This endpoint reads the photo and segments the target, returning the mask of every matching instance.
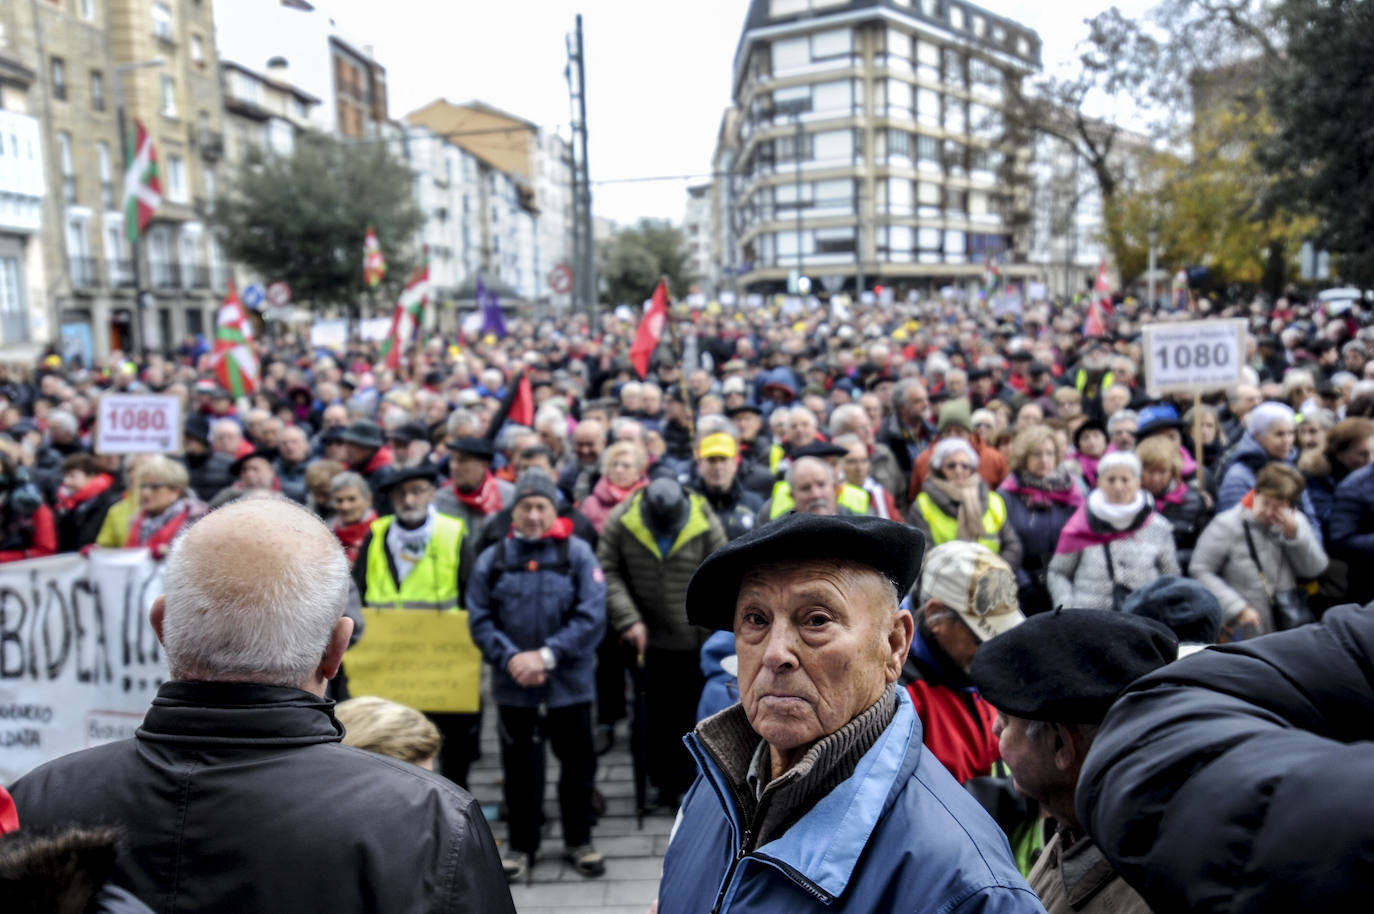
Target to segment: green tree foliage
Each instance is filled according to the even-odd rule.
[[[690,290],[689,255],[685,239],[681,231],[666,220],[643,219],[636,226],[621,230],[600,246],[598,253],[598,273],[604,283],[603,299],[611,305],[625,304],[638,305],[651,295],[660,278],[667,276],[670,294],[675,300],[683,297]]]
[[[1374,59],[1368,51],[1374,38],[1374,4],[1364,0],[1283,0],[1275,11],[1284,36],[1285,64],[1277,69],[1267,92],[1276,135],[1263,151],[1263,161],[1279,177],[1266,202],[1273,207],[1286,206],[1312,214],[1319,222],[1318,241],[1335,254],[1342,279],[1363,285],[1374,284],[1374,151]]]
[[[422,218],[412,196],[412,174],[406,166],[389,155],[384,144],[347,142],[313,133],[299,139],[291,156],[278,156],[253,148],[233,180],[232,189],[216,208],[215,229],[228,257],[252,268],[270,280],[283,279],[291,285],[296,300],[317,307],[345,304],[355,306],[364,289],[362,272],[364,236],[368,225],[375,227],[388,267],[384,296],[391,296],[403,286],[414,264],[414,252],[408,249]]]

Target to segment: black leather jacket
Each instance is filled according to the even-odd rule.
[[[160,912],[264,912],[275,911],[382,912],[513,912],[514,908],[491,833],[473,796],[445,779],[409,764],[340,744],[343,728],[333,715],[333,704],[304,691],[248,684],[173,681],[162,686],[135,738],[64,756],[25,775],[11,789],[25,828],[51,830],[75,824],[115,823],[127,831],[127,845],[112,878]]]

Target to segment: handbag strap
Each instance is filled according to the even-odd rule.
[[[1242,525],[1249,553],[1256,568],[1270,604],[1272,605],[1274,600],[1274,591],[1265,574],[1256,549],[1248,522],[1242,520]]]
[[[1114,571],[1114,567],[1112,555],[1110,549],[1110,543],[1103,543],[1102,546],[1104,553],[1108,575],[1114,587],[1117,583]]]

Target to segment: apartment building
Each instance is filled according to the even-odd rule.
[[[1017,229],[1029,204],[1025,175],[1030,151],[1007,148],[1002,110],[1008,91],[1039,68],[1041,43],[1034,30],[959,0],[752,0],[733,64],[734,123],[719,138],[716,161],[729,160],[724,208],[732,214],[741,291],[780,292],[798,275],[807,275],[829,291],[861,291],[880,283],[904,293],[928,294],[945,285],[975,286],[989,257],[999,258],[1008,277],[1029,277],[1025,233]]]
[[[697,291],[713,290],[717,279],[712,259],[712,242],[714,233],[712,223],[712,183],[691,186],[687,189],[688,197],[683,223],[683,234],[689,257],[687,266],[689,275]]]
[[[0,7],[0,357],[28,361],[50,334],[53,316],[47,306],[43,227],[51,217],[45,182],[45,148],[41,121],[35,110],[31,90],[38,78],[36,55],[24,53],[14,11]]]

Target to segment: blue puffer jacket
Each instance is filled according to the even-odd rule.
[[[511,536],[487,548],[476,561],[467,589],[467,607],[472,638],[493,670],[492,691],[496,704],[520,707],[561,707],[593,700],[595,693],[595,654],[605,629],[605,579],[593,551],[583,540],[570,536],[571,523],[562,518],[555,523],[555,534],[535,541]],[[556,664],[543,686],[528,688],[517,685],[506,669],[510,659],[517,653],[546,646],[554,652]],[[559,541],[567,543],[567,570],[559,569]],[[499,553],[503,554],[505,570],[496,575],[491,571]]]
[[[737,676],[727,671],[722,664],[728,658],[736,657],[735,639],[733,632],[717,631],[703,644],[700,653],[700,664],[705,681],[697,709],[697,722],[702,720],[740,701]]]
[[[1246,432],[1229,458],[1220,478],[1216,509],[1217,514],[1238,504],[1253,487],[1258,470],[1275,459],[1269,456],[1255,438]],[[1301,497],[1301,507],[1314,529],[1321,529],[1321,525],[1308,494],[1304,491]],[[1295,468],[1298,453],[1295,448],[1284,462]]]
[[[668,848],[659,893],[659,914],[702,914],[709,911],[777,912],[785,914],[807,911],[1018,914],[1045,910],[1017,871],[1001,829],[922,744],[921,726],[905,690],[899,690],[896,716],[846,779],[779,837],[736,859],[741,842],[741,814],[730,785],[693,734],[685,738],[701,772],[683,802],[681,823]]]

